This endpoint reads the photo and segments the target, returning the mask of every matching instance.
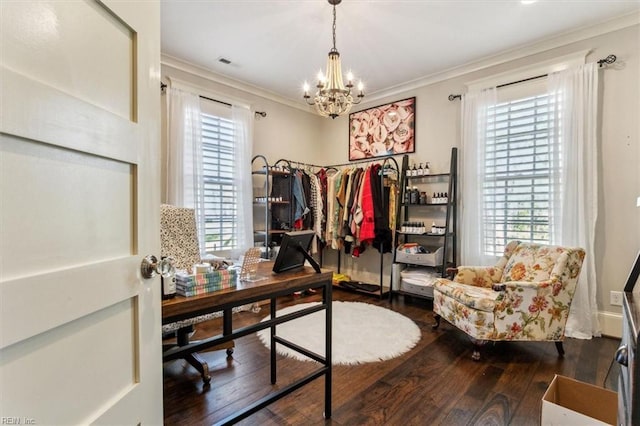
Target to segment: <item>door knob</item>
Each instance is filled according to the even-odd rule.
[[[627,345],[621,345],[617,350],[615,354],[615,360],[620,364],[624,366],[628,366],[628,350]]]
[[[144,257],[141,264],[141,273],[143,278],[148,279],[155,277],[158,274],[165,278],[168,278],[174,275],[175,270],[175,266],[173,264],[173,258],[169,257],[165,257],[159,261],[157,259],[154,255],[149,255]]]

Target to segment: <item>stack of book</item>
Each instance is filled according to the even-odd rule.
[[[176,273],[175,277],[176,281],[176,294],[187,297],[200,295],[212,292],[236,287],[237,283],[237,272],[234,268],[230,270],[218,270],[203,274],[198,274],[192,275],[181,273]]]

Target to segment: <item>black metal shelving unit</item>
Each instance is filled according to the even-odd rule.
[[[397,257],[397,250],[394,249],[393,258],[394,264],[400,263],[431,269],[445,278],[447,268],[457,266],[457,208],[458,204],[457,181],[457,165],[458,149],[453,146],[451,153],[449,173],[441,173],[416,176],[407,176],[409,158],[405,155],[402,161],[401,194],[396,223],[396,234],[395,249],[400,243],[415,242],[427,242],[431,246],[442,243],[443,251],[442,262],[435,266],[399,261]],[[427,232],[423,233],[401,232],[402,222],[408,222],[416,217],[418,209],[444,209],[443,213],[445,220],[444,233],[437,233]],[[406,193],[408,184],[420,185],[422,187],[430,187],[447,185],[448,191],[447,203],[440,203],[412,204],[408,202],[408,197]],[[415,297],[428,298],[420,294],[405,291],[399,288],[393,288],[394,281],[400,283],[400,279],[394,280],[393,270],[388,300],[392,300],[394,294],[401,294]],[[427,226],[428,231],[432,228]]]
[[[292,187],[291,165],[283,160],[279,160],[277,164],[270,165],[264,155],[255,155],[252,160],[252,176],[264,176],[264,192],[254,193],[254,213],[261,209],[264,216],[264,226],[259,229],[254,228],[254,243],[262,243],[266,250],[262,254],[262,258],[270,258],[270,250],[280,242],[284,233],[291,230],[293,214]],[[274,192],[273,179],[279,179],[285,181],[285,189]],[[273,226],[274,219],[281,226],[277,228]]]

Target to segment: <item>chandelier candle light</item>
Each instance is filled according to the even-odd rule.
[[[314,105],[317,111],[321,116],[335,118],[350,111],[352,105],[360,103],[364,95],[362,82],[359,81],[357,99],[355,101],[351,91],[353,87],[353,75],[348,72],[346,87],[343,82],[340,59],[340,55],[336,47],[336,5],[342,2],[339,0],[327,0],[333,7],[333,24],[332,28],[333,40],[333,46],[328,55],[326,75],[319,72],[318,77],[317,90],[311,102],[311,95],[309,95],[309,86],[305,81],[304,86],[304,93],[303,97],[309,105]]]

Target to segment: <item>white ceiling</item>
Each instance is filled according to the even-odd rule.
[[[541,0],[526,6],[517,0],[344,0],[337,7],[337,49],[341,53],[343,73],[352,70],[357,79],[363,80],[367,94],[374,94],[498,54],[516,49],[626,15],[640,12],[640,0]],[[331,31],[332,9],[326,0],[163,0],[161,26],[162,53],[230,78],[249,84],[302,104],[301,94],[303,82],[308,81],[312,87],[318,71],[325,68],[327,55],[332,43]],[[232,60],[230,66],[217,62],[220,57]]]

